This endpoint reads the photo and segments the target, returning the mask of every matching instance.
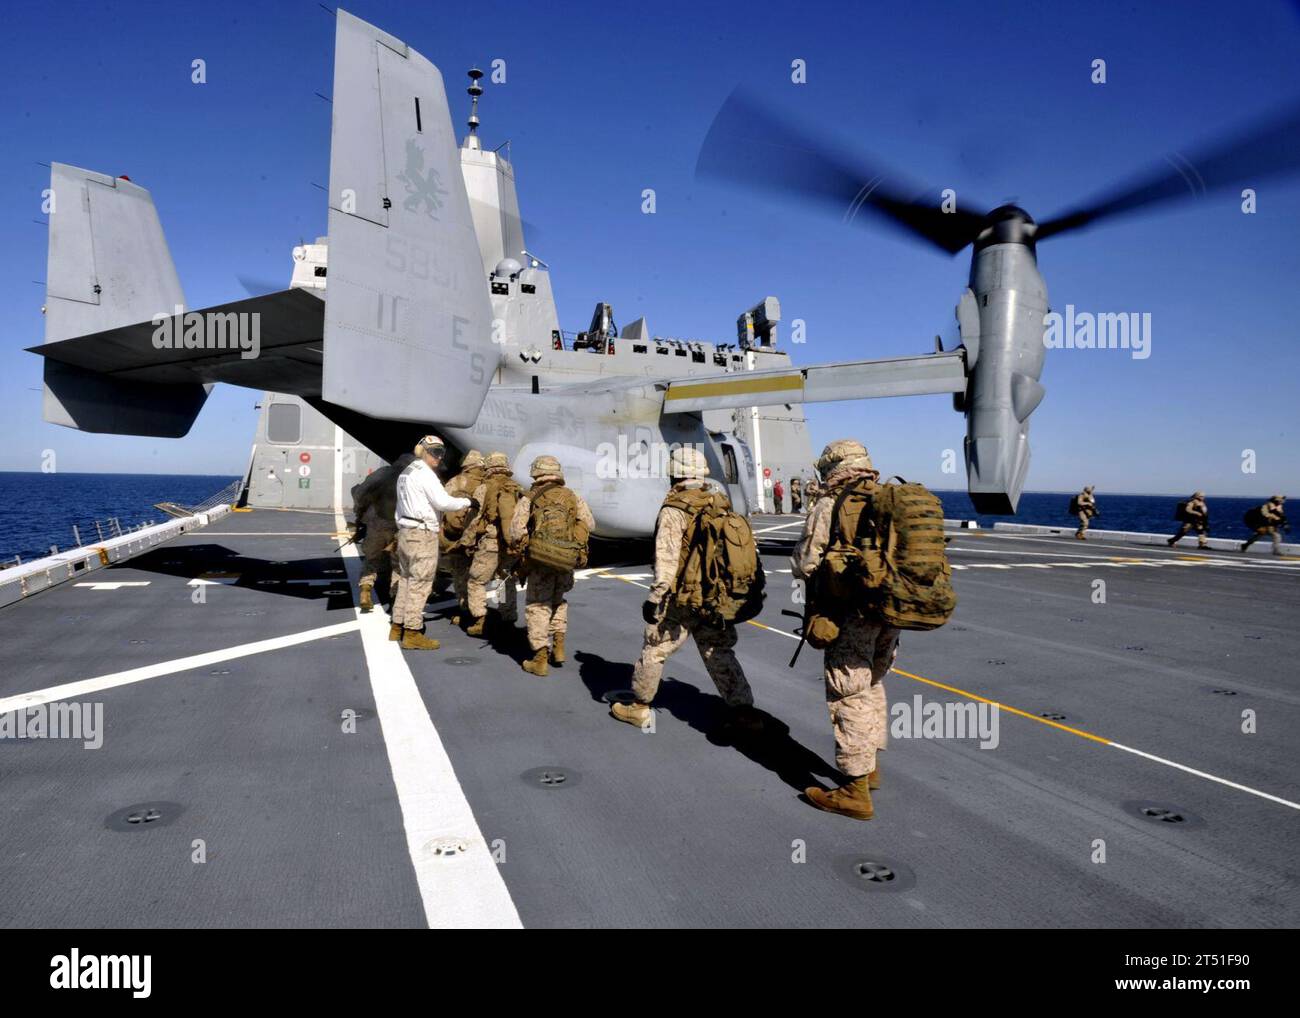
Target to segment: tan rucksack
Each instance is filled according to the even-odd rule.
[[[507,530],[516,505],[524,490],[507,472],[488,476],[486,480],[486,490],[479,514],[472,531],[466,535],[476,543],[486,534],[491,533],[498,539],[499,548],[504,549],[508,539]]]
[[[440,554],[445,555],[451,553],[462,538],[471,510],[467,508],[442,515],[439,534]],[[481,468],[470,468],[453,478],[446,486],[446,490],[449,495],[464,497],[471,495],[483,479]]]
[[[579,518],[577,495],[559,482],[534,487],[530,495],[530,514],[527,535],[522,550],[525,568],[543,567],[560,571],[571,571],[587,564],[589,533],[586,524]]]
[[[687,514],[688,520],[674,583],[667,597],[678,611],[711,625],[742,622],[754,618],[761,610],[764,597],[765,575],[758,557],[756,542],[747,520],[735,512],[725,494],[700,488],[688,488],[670,493],[664,504],[681,510]]]
[[[819,588],[821,599],[834,605],[859,607],[863,615],[900,629],[927,631],[947,623],[957,603],[945,550],[942,504],[924,485],[903,481],[899,484],[863,480],[847,486],[838,494],[832,512],[830,539],[823,563],[824,587]],[[828,634],[823,626],[821,640]]]

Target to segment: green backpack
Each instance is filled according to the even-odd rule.
[[[678,611],[711,625],[743,622],[758,616],[764,601],[765,578],[752,531],[747,520],[735,512],[725,494],[698,488],[671,492],[664,504],[680,509],[688,515],[688,521],[674,583],[668,597]]]
[[[559,571],[571,571],[587,563],[589,534],[587,528],[577,516],[577,496],[562,484],[555,483],[534,487],[529,495],[531,506],[527,540],[523,553],[526,568],[543,567]]]
[[[948,621],[957,603],[945,550],[942,506],[938,498],[921,484],[905,482],[897,484],[862,480],[841,490],[833,509],[830,540],[823,565],[826,574],[824,595],[836,603],[861,605],[864,615],[877,617],[887,625],[906,630],[923,631],[938,628]]]

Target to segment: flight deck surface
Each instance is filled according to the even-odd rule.
[[[523,631],[508,654],[444,621],[450,600],[429,601],[429,632],[444,642],[439,652],[398,652],[382,610],[362,617],[354,607],[357,560],[333,514],[265,510],[233,514],[129,561],[3,609],[0,710],[60,701],[103,704],[103,746],[64,739],[0,738],[8,821],[0,828],[0,923],[8,927],[522,926],[1141,927],[1295,926],[1300,920],[1295,848],[1300,812],[1294,745],[1300,714],[1293,663],[1299,655],[1300,561],[962,530],[948,545],[960,604],[950,624],[932,633],[906,633],[888,687],[890,706],[984,700],[1000,704],[996,749],[972,739],[891,738],[870,823],[814,811],[798,797],[805,785],[838,783],[817,652],[805,646],[794,669],[788,546],[801,522],[793,517],[754,517],[770,587],[763,615],[742,627],[737,652],[761,708],[779,722],[770,736],[732,746],[716,735],[721,704],[692,646],[669,659],[651,734],[610,720],[607,698],[627,689],[640,645],[649,548],[618,559],[600,552],[570,593],[569,661],[542,679],[522,672]],[[128,813],[154,807],[158,819],[131,823]]]

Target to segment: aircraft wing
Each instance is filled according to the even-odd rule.
[[[714,376],[664,379],[665,390],[663,413],[684,413],[718,409],[915,395],[965,392],[967,384],[965,357],[961,350],[917,356],[734,373]]]

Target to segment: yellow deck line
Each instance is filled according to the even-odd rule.
[[[1300,811],[1300,804],[1266,792],[1127,746],[1106,738],[1029,713],[983,696],[893,667],[892,673],[941,689],[975,701],[989,704],[1013,714],[1102,745],[1129,753],[1193,775]],[[800,639],[797,635],[754,620],[747,620],[748,624],[790,639]],[[649,586],[613,573],[603,572],[595,575],[605,578],[617,578],[634,585],[646,588]]]
[[[1111,740],[1026,712],[997,701],[930,679],[913,674],[894,667],[891,672],[959,695],[977,701],[987,703],[1014,714],[1105,745],[1112,745]]]

